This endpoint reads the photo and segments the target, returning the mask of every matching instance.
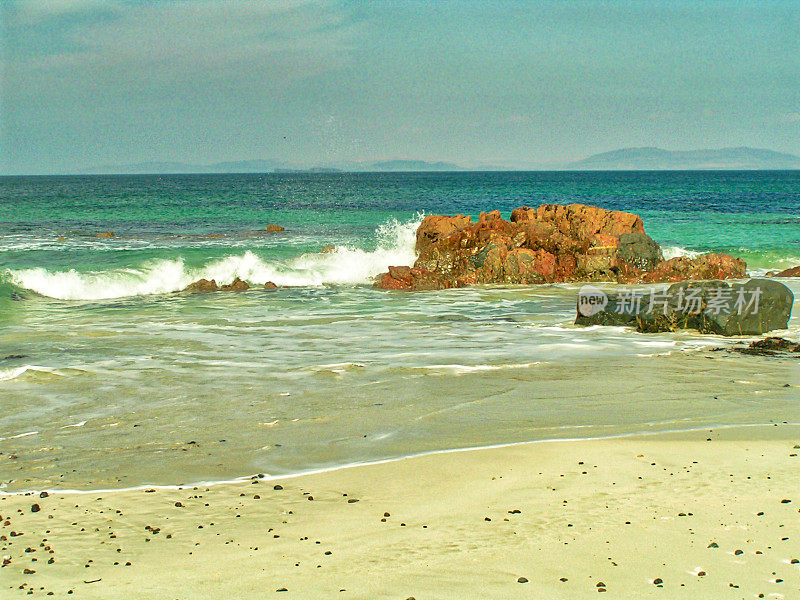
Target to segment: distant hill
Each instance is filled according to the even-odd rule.
[[[762,149],[745,147],[680,151],[670,151],[652,147],[621,149],[594,155],[570,164],[566,168],[577,170],[696,170],[777,169],[800,169],[800,157],[793,155]]]
[[[459,171],[467,169],[458,165],[445,162],[431,162],[419,160],[390,160],[375,162],[350,162],[308,167],[283,161],[266,159],[262,160],[230,161],[205,164],[195,164],[166,161],[156,161],[116,165],[105,165],[89,170],[93,173],[138,174],[216,173],[332,173],[344,171],[358,172],[371,171]]]
[[[419,160],[389,160],[376,162],[371,165],[372,169],[379,171],[457,171],[466,170],[465,168],[455,164],[440,161],[436,162],[431,162]]]
[[[104,165],[90,171],[96,173],[135,174],[168,174],[191,173],[258,173],[271,172],[282,169],[291,168],[289,164],[281,161],[273,160],[249,160],[245,161],[230,161],[206,164],[195,164],[167,161],[156,161],[117,165]]]

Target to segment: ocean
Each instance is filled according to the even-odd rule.
[[[434,292],[402,293],[373,289],[372,278],[390,265],[413,264],[415,228],[424,214],[471,214],[498,209],[507,217],[516,206],[577,202],[637,213],[667,257],[714,251],[743,257],[752,276],[800,264],[800,171],[701,172],[511,172],[78,176],[0,178],[0,490],[53,489],[100,489],[227,480],[259,472],[277,475],[450,449],[544,439],[627,435],[632,433],[799,420],[800,369],[796,360],[747,357],[715,349],[742,341],[690,333],[641,334],[617,327],[574,327],[576,285],[486,286]],[[200,277],[227,284],[238,276],[253,286],[242,293],[193,294],[179,292]],[[798,339],[800,324],[797,302],[789,331],[779,333]],[[286,231],[266,233],[268,224],[282,225]],[[280,286],[275,292],[262,289],[267,280]],[[786,279],[797,298],[800,286]]]

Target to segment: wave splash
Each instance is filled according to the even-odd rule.
[[[250,251],[221,258],[198,268],[187,267],[183,260],[151,260],[136,268],[91,272],[79,272],[75,270],[52,272],[42,268],[6,271],[6,276],[12,284],[45,296],[65,300],[98,300],[175,292],[202,278],[215,280],[220,284],[229,283],[238,277],[256,286],[271,281],[280,286],[354,285],[367,284],[390,265],[411,265],[415,259],[415,233],[422,218],[421,214],[414,220],[404,223],[393,220],[376,229],[377,247],[371,251],[347,246],[337,246],[334,251],[327,253],[307,253],[288,260],[266,262]]]

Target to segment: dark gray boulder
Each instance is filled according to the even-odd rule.
[[[794,300],[791,290],[780,282],[766,279],[752,279],[746,282],[730,284],[724,281],[680,282],[665,288],[656,286],[624,290],[608,295],[594,288],[579,296],[576,325],[629,325],[641,332],[660,332],[694,328],[700,332],[727,336],[744,335],[757,335],[787,328]]]
[[[635,232],[631,233],[625,233],[620,236],[617,251],[617,257],[632,266],[643,271],[651,271],[658,264],[664,260],[660,246],[651,238],[647,235],[642,233]]]

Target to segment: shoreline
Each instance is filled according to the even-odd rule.
[[[449,452],[275,480],[248,480],[225,486],[140,490],[77,496],[64,494],[0,496],[0,513],[7,522],[2,528],[3,585],[8,597],[57,595],[91,599],[240,597],[339,598],[530,598],[592,598],[604,590],[613,598],[790,598],[800,590],[800,539],[794,529],[800,498],[796,482],[800,425],[779,425],[549,444],[518,444],[497,448]]]
[[[425,457],[465,452],[476,452],[539,444],[562,443],[577,443],[610,440],[619,440],[689,434],[705,431],[779,427],[783,426],[800,427],[800,422],[785,422],[720,424],[656,431],[639,431],[599,436],[556,438],[549,438],[484,445],[440,449],[387,458],[354,462],[282,474],[252,473],[229,479],[213,480],[205,480],[182,484],[146,484],[117,488],[69,489],[47,488],[12,491],[0,490],[0,497],[28,496],[45,492],[49,494],[74,495],[109,494],[140,491],[152,489],[162,491],[179,491],[199,487],[210,487],[234,485],[251,481],[255,478],[263,482],[277,481],[378,465],[388,464]]]

